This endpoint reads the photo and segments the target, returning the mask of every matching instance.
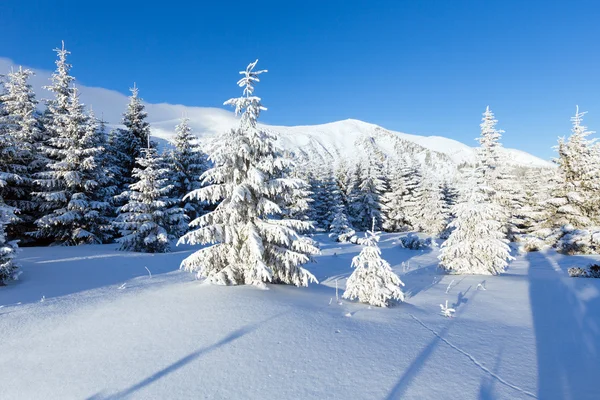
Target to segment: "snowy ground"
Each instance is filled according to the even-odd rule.
[[[266,291],[251,287],[221,287],[201,284],[190,274],[178,270],[179,262],[193,250],[186,248],[162,256],[117,252],[114,245],[23,249],[19,257],[23,272],[21,281],[0,289],[0,398],[7,399],[229,399],[234,398],[257,399],[471,399],[597,399],[600,360],[600,280],[567,278],[566,269],[575,264],[587,264],[589,257],[563,257],[551,252],[520,255],[505,275],[499,277],[443,276],[435,270],[437,250],[426,252],[403,250],[396,245],[397,235],[383,235],[383,254],[406,284],[407,302],[391,309],[377,309],[345,301],[336,303],[335,279],[343,290],[352,257],[361,249],[357,246],[336,244],[321,236],[323,253],[309,268],[322,283],[308,288],[272,286]],[[454,319],[439,315],[439,304],[446,301],[457,310]]]

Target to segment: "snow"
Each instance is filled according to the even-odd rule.
[[[421,136],[387,130],[374,124],[352,119],[317,125],[295,126],[260,126],[281,133],[282,148],[327,157],[350,159],[363,154],[365,148],[359,140],[362,137],[377,137],[376,144],[383,152],[394,157],[398,154],[393,148],[393,136],[416,145],[423,151],[431,151],[444,157],[444,161],[448,160],[455,164],[470,163],[475,162],[475,148],[454,140],[438,136]],[[171,141],[175,134],[175,128],[182,116],[189,118],[192,130],[203,138],[208,138],[236,127],[238,123],[234,113],[220,108],[200,107],[161,103],[154,104],[145,103],[153,137]],[[126,108],[128,100],[124,94],[103,88],[89,87],[77,81],[77,86],[81,93],[81,102],[98,110],[102,110],[104,120],[115,126],[120,123],[123,112]],[[511,149],[504,149],[506,159],[510,164],[537,167],[552,167],[551,163],[519,150]],[[39,98],[47,97],[46,93],[39,88],[47,84],[51,73],[45,70],[33,69],[37,75],[32,77],[31,82]],[[9,71],[11,67],[19,67],[9,59],[0,57],[0,71]],[[141,88],[140,97],[144,98],[144,88]]]
[[[400,234],[383,234],[381,242],[382,254],[405,284],[406,302],[385,310],[344,300],[336,302],[336,281],[341,295],[351,271],[351,259],[360,252],[360,246],[332,242],[325,234],[316,236],[323,249],[315,264],[306,265],[322,283],[303,288],[270,284],[267,291],[248,286],[223,287],[204,284],[194,279],[194,275],[178,270],[180,262],[198,248],[178,246],[173,253],[151,255],[116,251],[117,245],[92,245],[21,249],[17,259],[23,270],[20,280],[0,289],[0,335],[3,339],[0,371],[3,399],[227,398],[436,399],[452,398],[515,399],[597,399],[596,377],[600,363],[600,280],[568,278],[566,268],[599,260],[598,256],[563,256],[551,251],[520,255],[501,276],[448,276],[439,274],[436,265],[438,250],[414,251],[398,247]],[[440,305],[446,303],[457,311],[450,319],[440,315]]]

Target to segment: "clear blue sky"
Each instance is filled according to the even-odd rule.
[[[35,68],[54,69],[54,49],[64,39],[72,53],[73,73],[83,85],[104,87],[126,93],[135,80],[145,101],[220,107],[225,99],[237,95],[237,72],[257,57],[260,67],[270,69],[256,91],[270,110],[262,116],[265,123],[294,125],[323,123],[346,118],[355,118],[410,133],[447,136],[474,146],[482,111],[489,103],[505,131],[504,146],[519,148],[548,159],[558,136],[568,134],[576,103],[589,112],[586,124],[600,131],[600,6],[597,1],[483,1],[440,0],[400,1],[310,1],[191,1],[187,2],[119,1],[56,1],[0,2],[0,55]]]

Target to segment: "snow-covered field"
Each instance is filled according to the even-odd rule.
[[[390,309],[378,309],[346,301],[336,302],[336,279],[341,293],[350,272],[351,258],[360,252],[360,246],[334,243],[321,235],[323,254],[309,268],[322,283],[305,288],[270,285],[267,291],[251,287],[224,287],[201,284],[193,275],[178,270],[180,261],[194,250],[177,247],[173,253],[154,255],[118,252],[115,245],[35,248],[24,248],[18,257],[23,273],[20,280],[0,289],[0,332],[4,345],[0,354],[0,399],[198,399],[202,398],[287,399],[476,399],[597,399],[600,362],[600,280],[568,278],[566,268],[590,262],[590,257],[563,257],[553,252],[519,255],[504,275],[497,277],[440,275],[436,269],[437,250],[423,252],[399,249],[396,234],[383,235],[382,253],[405,283],[406,302]],[[439,304],[446,302],[457,310],[453,318],[441,317]]]

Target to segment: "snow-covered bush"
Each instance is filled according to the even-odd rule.
[[[329,228],[330,232],[329,237],[339,242],[349,242],[352,237],[355,237],[356,233],[351,224],[345,212],[344,211],[343,207],[339,207],[339,208],[333,219]]]
[[[600,265],[595,264],[591,264],[585,268],[577,267],[572,267],[568,269],[569,276],[573,277],[594,278],[600,278]]]
[[[414,250],[419,250],[428,249],[433,247],[437,247],[437,244],[433,238],[429,237],[425,238],[421,238],[417,235],[413,233],[409,233],[409,234],[400,238],[400,243],[403,248]]]
[[[561,238],[557,242],[556,247],[558,252],[569,255],[580,254],[598,254],[600,251],[600,227],[594,227],[587,229],[574,229],[572,226],[568,225],[567,226],[563,226],[561,230],[563,234]]]
[[[354,270],[351,276],[349,277],[343,297],[350,300],[357,299],[361,302],[380,307],[387,307],[391,300],[395,300],[404,301],[404,295],[400,287],[405,285],[392,270],[389,263],[385,260],[381,258],[381,252],[378,246],[379,233],[370,231],[366,233],[365,247],[362,250],[359,255],[353,258],[352,263]]]

